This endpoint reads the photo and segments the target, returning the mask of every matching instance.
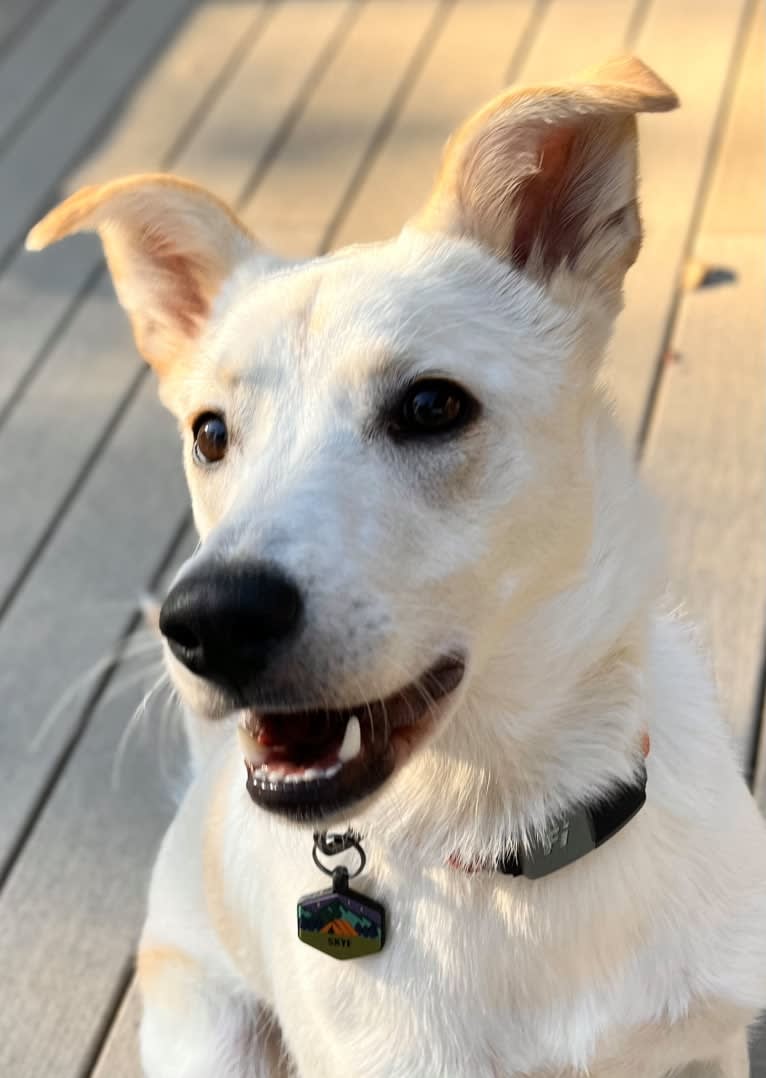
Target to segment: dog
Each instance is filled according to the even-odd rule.
[[[57,207],[29,233],[33,250],[85,229],[99,232],[118,297],[180,430],[200,549],[182,568],[162,606],[160,621],[171,678],[195,723],[216,731],[158,855],[137,963],[144,1008],[140,1037],[143,1066],[149,1078],[238,1078],[289,1074],[303,1078],[657,1078],[672,1075],[742,1078],[748,1073],[746,1029],[766,1003],[766,829],[739,771],[703,656],[663,595],[662,545],[655,515],[596,379],[641,236],[637,202],[637,114],[675,108],[674,92],[637,58],[620,57],[567,82],[508,91],[486,105],[451,136],[429,202],[395,239],[292,264],[263,249],[230,210],[206,190],[168,175],[141,175],[85,189]],[[366,870],[349,888],[360,857]]]

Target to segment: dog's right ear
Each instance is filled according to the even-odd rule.
[[[28,234],[26,248],[37,251],[75,232],[98,231],[118,297],[130,318],[137,348],[161,377],[175,361],[189,350],[204,328],[216,295],[237,264],[257,254],[259,249],[247,229],[224,203],[196,184],[163,174],[146,174],[123,178],[103,185],[84,188],[53,209]]]
[[[619,294],[624,274],[637,255],[641,237],[637,203],[637,113],[666,111],[678,105],[676,94],[636,57],[620,57],[560,84],[524,87],[501,94],[468,120],[448,142],[437,183],[426,206],[413,224],[423,230],[474,239],[498,257],[542,282],[561,267],[596,284],[607,294]]]

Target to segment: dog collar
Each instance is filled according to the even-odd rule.
[[[485,862],[465,863],[458,853],[451,856],[449,862],[454,868],[471,873],[484,870],[496,871],[504,875],[537,879],[547,876],[571,864],[603,845],[620,832],[637,814],[646,802],[647,769],[643,765],[638,780],[629,786],[620,786],[603,798],[576,806],[553,824],[543,836],[535,839],[526,847],[505,855],[492,864]],[[645,758],[649,752],[649,737],[646,733],[642,738],[641,747]]]
[[[558,871],[603,845],[621,831],[638,813],[646,801],[646,771],[642,768],[642,775],[636,784],[622,789],[595,803],[576,807],[553,826],[542,838],[534,840],[528,847],[500,858],[494,868],[502,874],[537,879]]]

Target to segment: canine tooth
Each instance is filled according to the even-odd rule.
[[[360,725],[358,717],[354,715],[350,717],[347,723],[342,743],[337,754],[339,761],[344,763],[349,761],[358,755],[361,749],[361,734]]]
[[[254,766],[263,765],[269,753],[263,747],[259,745],[256,739],[248,729],[241,725],[237,729],[240,748],[246,761]]]

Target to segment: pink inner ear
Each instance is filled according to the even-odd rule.
[[[196,336],[208,312],[208,302],[200,283],[200,277],[195,271],[194,258],[174,246],[167,238],[156,234],[145,234],[143,238],[144,253],[161,273],[163,284],[163,303],[167,315],[187,337]]]
[[[533,250],[542,258],[543,269],[550,270],[575,252],[580,223],[568,204],[567,187],[571,183],[577,137],[580,132],[577,126],[556,129],[541,143],[539,151],[539,170],[523,184],[518,193],[518,205],[514,226],[511,256],[513,262],[520,267],[525,266]]]

